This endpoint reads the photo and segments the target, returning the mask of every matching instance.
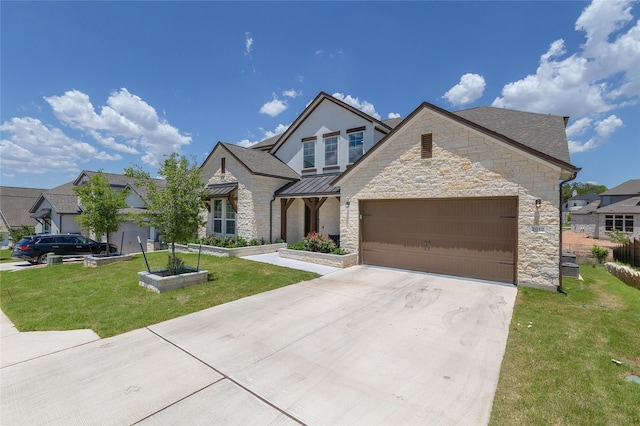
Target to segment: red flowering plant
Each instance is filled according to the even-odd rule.
[[[307,236],[302,242],[304,250],[314,252],[327,253],[331,253],[335,251],[337,247],[335,242],[327,236],[329,235],[316,232],[310,232]]]

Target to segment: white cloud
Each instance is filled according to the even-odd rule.
[[[364,100],[360,102],[359,98],[349,95],[345,95],[341,93],[334,93],[332,96],[352,106],[357,109],[362,111],[371,116],[377,119],[380,119],[380,115],[376,111],[374,105],[369,102]]]
[[[466,73],[461,77],[460,82],[447,91],[442,97],[444,99],[454,106],[462,106],[474,102],[482,96],[486,85],[484,79],[481,75],[469,73]]]
[[[275,117],[286,110],[288,106],[286,102],[274,97],[272,101],[266,103],[260,108],[259,112],[270,116]]]
[[[585,142],[581,142],[569,139],[569,149],[570,153],[576,153],[583,152],[594,149],[607,141],[614,132],[619,128],[623,126],[623,121],[615,115],[611,115],[606,118],[595,123],[594,127],[595,135],[590,138]],[[578,120],[575,124],[579,128],[586,124],[584,123],[578,124]],[[569,129],[567,133],[569,137]],[[575,131],[572,128],[572,133]],[[590,125],[590,122],[586,125]]]
[[[301,95],[302,95],[302,91],[297,91],[293,89],[289,89],[291,90],[286,90],[282,92],[282,95],[289,98],[295,98]]]
[[[391,112],[388,115],[388,119],[401,118],[401,115],[397,113]]]
[[[263,134],[263,138],[259,140],[253,141],[249,139],[244,139],[236,143],[237,145],[245,147],[249,147],[258,143],[264,140],[280,134],[284,132],[289,128],[291,124],[280,124],[273,130],[265,130],[261,127],[260,130]],[[251,134],[250,137],[254,137]]]
[[[594,136],[584,142],[570,141],[571,152],[583,152],[601,145],[622,122],[610,117],[602,120],[603,115],[621,107],[638,103],[640,98],[640,23],[632,14],[632,1],[593,0],[582,12],[575,24],[575,30],[584,32],[586,40],[575,52],[568,56],[563,39],[552,42],[547,52],[541,55],[536,73],[505,85],[500,96],[494,100],[493,106],[569,116],[577,120],[566,130],[572,135]]]
[[[248,55],[251,53],[253,46],[254,41],[249,32],[246,32],[245,35],[245,50],[244,54],[247,55]]]
[[[179,152],[182,146],[191,143],[191,137],[180,133],[178,129],[172,126],[163,118],[159,118],[155,109],[139,97],[130,93],[125,87],[117,91],[112,92],[107,100],[107,105],[100,107],[100,113],[97,113],[88,95],[76,90],[67,91],[63,96],[53,96],[43,98],[50,104],[57,119],[64,124],[84,132],[105,147],[120,152],[131,154],[143,153],[142,160],[145,164],[156,165],[161,161],[163,156],[172,152]]]
[[[90,144],[70,138],[57,128],[47,126],[37,119],[29,117],[16,118],[16,117],[0,125],[0,130],[9,137],[0,140],[0,160],[3,170],[9,169],[20,173],[49,173],[52,169],[70,171],[79,171],[78,163],[93,159],[108,160],[119,160],[123,157],[116,155],[110,155],[103,151],[99,151]]]

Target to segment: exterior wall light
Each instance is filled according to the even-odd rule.
[[[349,208],[350,206],[350,201],[348,198],[345,204],[346,208]]]
[[[540,199],[536,199],[535,202],[535,207],[536,209],[540,209],[542,202],[542,200]]]

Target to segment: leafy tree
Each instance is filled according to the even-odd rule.
[[[624,245],[630,242],[630,234],[625,232],[624,232],[614,229],[615,230],[605,232],[605,236],[606,235],[614,242],[620,245]]]
[[[201,171],[194,159],[191,164],[186,157],[173,153],[160,164],[159,175],[163,177],[163,181],[151,179],[149,173],[144,171],[137,165],[132,168],[125,169],[125,175],[136,178],[137,184],[147,189],[147,210],[139,219],[146,222],[158,230],[165,240],[171,244],[172,250],[169,263],[169,270],[174,274],[178,274],[181,268],[180,259],[175,256],[175,243],[189,241],[196,237],[198,228],[206,223],[201,218],[201,214],[207,194],[206,187],[201,178]]]
[[[599,194],[609,189],[604,185],[599,185],[591,183],[572,182],[567,184],[563,185],[562,189],[563,195],[562,194],[563,203],[566,203],[568,199],[572,197],[574,190],[577,195],[585,195],[589,193],[594,193]]]
[[[82,208],[82,212],[76,219],[81,228],[87,229],[94,232],[98,236],[106,233],[107,237],[107,247],[109,247],[110,239],[110,234],[117,231],[122,223],[126,221],[127,216],[119,210],[127,207],[126,198],[130,190],[126,189],[118,191],[110,185],[108,180],[101,170],[89,178],[86,184],[74,187],[74,192],[78,195],[80,204]],[[107,249],[107,256],[109,256],[109,249]]]
[[[9,237],[11,241],[15,244],[23,238],[28,235],[35,235],[36,231],[34,226],[27,225],[23,225],[19,228],[9,228],[8,233],[9,231]]]

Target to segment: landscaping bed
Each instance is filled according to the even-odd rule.
[[[279,257],[307,262],[317,264],[341,268],[346,268],[357,264],[357,254],[347,254],[341,255],[326,253],[313,252],[301,250],[296,250],[283,248],[279,250],[278,249]]]
[[[122,262],[131,260],[132,255],[128,254],[123,255],[119,255],[103,256],[99,255],[93,256],[84,256],[84,266],[89,267],[97,267],[106,265],[117,262]]]

